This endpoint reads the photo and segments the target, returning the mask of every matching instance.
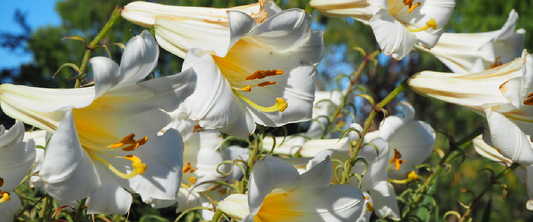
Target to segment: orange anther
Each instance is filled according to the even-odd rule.
[[[282,70],[259,70],[257,71],[256,71],[252,74],[246,77],[246,80],[262,79],[268,76],[272,76],[284,74]]]
[[[257,85],[261,87],[263,86],[272,85],[276,84],[276,81],[264,81],[266,82],[262,82]]]

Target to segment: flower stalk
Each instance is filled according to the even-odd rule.
[[[84,55],[75,84],[74,88],[79,88],[81,85],[86,74],[85,73],[89,59],[91,53],[100,41],[107,33],[115,23],[119,20],[120,16],[121,9],[117,6],[114,10],[109,20],[104,26],[102,29],[92,41],[86,46],[86,50],[84,54]]]
[[[364,124],[363,130],[354,148],[350,150],[350,159],[348,160],[350,164],[347,165],[342,178],[341,184],[346,184],[350,176],[351,169],[355,163],[356,158],[359,151],[363,144],[364,137],[368,132],[370,128],[377,113],[382,111],[383,107],[393,100],[397,96],[402,92],[408,87],[407,79],[401,82],[395,89],[380,102],[376,105],[366,120]]]
[[[430,175],[428,179],[424,183],[423,185],[418,188],[417,194],[413,200],[408,206],[404,213],[402,219],[406,220],[422,199],[428,192],[430,188],[435,182],[437,178],[439,178],[445,168],[446,170],[445,163],[448,163],[455,158],[456,155],[452,155],[459,149],[462,150],[467,147],[472,140],[483,132],[483,128],[480,127],[466,137],[459,141],[451,144],[451,151],[446,153],[439,163],[435,168],[434,173]]]

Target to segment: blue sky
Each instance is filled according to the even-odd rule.
[[[61,21],[59,16],[55,10],[55,2],[59,0],[10,0],[8,1],[2,1],[2,7],[0,7],[0,22],[1,20],[0,32],[9,31],[17,33],[21,32],[21,28],[14,22],[13,17],[15,10],[19,9],[26,14],[27,21],[34,31],[36,28],[49,25],[54,26],[60,25]],[[14,53],[0,47],[0,70],[4,68],[13,68],[22,63],[28,63],[33,59],[31,54]]]

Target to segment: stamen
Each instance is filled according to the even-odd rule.
[[[373,210],[374,212],[374,209],[371,203],[369,202],[367,202],[367,206],[366,211],[372,212]]]
[[[185,173],[186,173],[192,169],[192,167],[190,163],[191,162],[187,162],[187,164],[183,167],[182,172]]]
[[[393,158],[391,159],[389,163],[394,163],[397,171],[401,170],[400,169],[400,165],[406,162],[406,160],[400,160],[400,159],[402,156],[400,152],[395,149],[394,150],[395,154]]]
[[[249,99],[237,91],[234,90],[234,93],[238,96],[243,100],[255,108],[261,111],[266,112],[273,112],[278,111],[282,112],[288,107],[288,103],[282,98],[276,98],[276,104],[272,105],[273,106],[267,107],[261,106],[253,102]]]
[[[197,125],[195,125],[193,129],[193,132],[200,132],[205,131],[201,126]]]
[[[257,85],[260,87],[266,86],[268,85],[272,85],[276,84],[276,81],[264,81],[266,82],[262,82]]]
[[[142,163],[140,159],[140,158],[137,157],[132,155],[125,156],[124,158],[129,160],[133,162],[132,165],[134,169],[133,171],[128,174],[123,173],[118,170],[112,165],[107,161],[101,157],[98,156],[94,154],[89,153],[90,157],[95,159],[101,162],[102,163],[114,173],[118,176],[125,179],[130,179],[140,174],[142,175],[146,169],[147,168],[146,164]]]
[[[2,187],[4,183],[4,180],[1,176],[0,178],[0,187]]]
[[[251,86],[247,85],[249,86],[247,86],[243,88],[242,87],[242,91],[246,92],[250,92],[251,90]]]
[[[403,0],[403,3],[408,6],[409,6],[410,9],[412,6],[412,2],[413,4],[414,0]]]
[[[110,145],[110,148],[117,148],[124,147],[122,149],[124,151],[132,151],[136,149],[140,146],[145,144],[148,140],[148,137],[143,137],[142,139],[135,141],[134,139],[135,135],[133,134],[129,134],[129,135],[125,137],[118,143],[117,143]],[[122,147],[126,145],[128,145],[129,146]]]
[[[147,165],[143,163],[142,163],[141,159],[136,156],[132,155],[128,155],[123,158],[130,160],[131,162],[132,160],[132,167],[133,165],[135,172],[136,170],[138,174],[142,175],[145,171],[147,167]]]
[[[268,76],[272,76],[284,74],[282,70],[259,70],[257,71],[256,71],[252,74],[246,77],[246,80],[262,79]]]
[[[198,180],[197,179],[196,177],[189,177],[188,180],[189,180],[189,184],[191,185],[196,184],[194,183]]]
[[[408,180],[418,180],[419,177],[417,173],[413,170],[413,171],[410,172],[407,176]]]
[[[533,93],[530,93],[523,102],[524,105],[533,105]]]
[[[0,191],[0,193],[2,196],[1,200],[0,198],[0,203],[4,203],[10,200],[10,196],[8,192],[2,191]]]
[[[435,31],[437,28],[436,20],[434,18],[430,18],[430,19],[426,24],[425,26],[420,28],[414,29],[406,28],[411,32],[417,32],[424,31],[430,28],[433,28]]]
[[[409,12],[409,14],[417,7],[421,5],[421,3],[419,2],[417,3],[416,4],[411,6],[410,4],[409,6],[408,14]]]
[[[495,58],[495,61],[492,65],[491,63],[491,68],[494,68],[499,66],[503,64],[501,61],[499,61],[501,58],[501,56]]]

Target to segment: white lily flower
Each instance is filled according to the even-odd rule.
[[[415,112],[414,108],[408,102],[400,102],[399,104],[403,110],[404,117],[392,116],[385,118],[381,124],[378,132],[378,136],[388,142],[391,149],[389,156],[390,163],[388,168],[389,174],[388,173],[389,178],[401,179],[405,179],[407,175],[413,171],[417,171],[415,167],[423,162],[433,151],[436,140],[436,134],[433,128],[428,124],[422,121],[414,120]]]
[[[371,140],[367,140],[365,135],[364,145],[361,147],[357,157],[365,159],[368,165],[361,161],[357,162],[353,167],[350,173],[362,175],[366,167],[366,173],[363,178],[361,190],[369,193],[373,200],[373,208],[376,215],[382,218],[388,217],[394,220],[400,220],[399,208],[397,203],[395,191],[392,186],[388,181],[388,177],[387,166],[389,162],[389,155],[390,149],[388,143],[382,138],[375,138]],[[310,140],[304,144],[300,154],[305,157],[314,156],[317,160],[326,156],[330,156],[335,159],[344,160],[349,154],[349,148],[351,141],[357,141],[359,137],[358,133],[353,131],[348,134],[348,138],[343,138],[342,140],[336,139]],[[359,187],[361,181],[356,177],[351,177],[348,182],[351,186]],[[350,126],[360,132],[363,129],[357,124],[353,124]]]
[[[533,104],[533,62],[531,56],[524,50],[522,57],[501,66],[478,73],[465,74],[443,73],[426,71],[414,75],[409,81],[409,85],[418,93],[470,108],[479,114],[487,118],[492,143],[502,155],[515,162],[529,166],[533,165],[533,148],[527,137],[533,134],[533,109],[530,109]]]
[[[159,51],[156,42],[147,31],[129,41],[124,51],[120,66],[108,58],[98,57],[91,59],[95,78],[95,85],[91,87],[72,89],[48,89],[4,84],[0,86],[0,102],[3,111],[12,117],[54,133],[49,143],[40,171],[39,175],[45,183],[44,188],[50,195],[58,199],[68,201],[89,197],[88,213],[109,213],[122,214],[127,212],[131,203],[131,195],[125,189],[157,199],[176,199],[181,177],[182,159],[182,140],[177,130],[168,130],[162,137],[156,134],[170,122],[170,118],[162,109],[172,111],[193,91],[194,73],[190,71],[175,75],[142,82],[138,82],[146,77],[156,65]]]
[[[224,9],[227,13],[226,17],[221,16],[221,9],[198,8],[188,13],[179,13],[185,9],[176,6],[144,5],[143,14],[152,13],[156,37],[161,47],[180,57],[185,58],[183,68],[193,68],[198,75],[197,87],[193,95],[185,101],[185,106],[191,119],[199,121],[200,126],[207,129],[218,129],[226,133],[242,138],[249,136],[255,129],[255,123],[268,126],[279,126],[289,123],[310,120],[314,94],[314,81],[317,73],[315,66],[322,58],[323,52],[322,32],[310,31],[311,16],[301,9],[292,9],[281,11],[273,2],[261,1],[258,13],[251,7],[243,6],[246,10],[235,8]],[[143,19],[135,11],[128,15],[129,8],[139,8],[135,2],[126,6],[122,14],[125,18],[138,23]],[[176,9],[177,13],[169,15],[171,9]]]
[[[199,206],[210,207],[210,200],[201,193],[207,193],[211,200],[219,200],[225,197],[226,189],[210,182],[218,180],[223,180],[228,181],[240,179],[243,175],[241,171],[236,167],[228,178],[218,172],[229,173],[231,169],[231,164],[226,164],[219,166],[223,161],[241,159],[246,161],[248,157],[248,150],[242,147],[232,146],[225,148],[220,147],[223,141],[218,130],[203,129],[190,120],[185,111],[181,108],[168,113],[172,118],[172,122],[167,128],[177,129],[182,135],[184,140],[184,145],[183,160],[185,164],[182,170],[183,174],[182,180],[177,199],[172,201],[168,200],[160,200],[142,196],[143,200],[155,207],[166,207],[178,202],[177,212],[182,212],[190,208]],[[201,210],[202,218],[209,218],[213,216],[213,212],[208,210]]]
[[[250,180],[248,194],[233,194],[226,198],[217,205],[219,209],[240,221],[314,221],[354,221],[364,213],[366,200],[361,192],[354,187],[346,185],[335,185],[329,186],[333,176],[333,165],[328,157],[301,175],[292,165],[274,157],[267,156],[262,160],[258,160],[255,165]]]
[[[408,0],[311,0],[310,5],[325,15],[334,16],[345,16],[354,18],[372,27],[376,39],[384,53],[393,57],[399,60],[405,57],[412,49],[416,45],[427,48],[432,48],[437,42],[450,18],[455,6],[455,0],[422,0],[418,1]]]
[[[524,46],[525,30],[521,29],[515,30],[516,24],[518,20],[518,13],[513,9],[509,14],[507,21],[500,30],[481,33],[443,33],[438,42],[434,47],[429,50],[423,47],[416,46],[417,49],[432,54],[444,63],[452,72],[459,73],[469,73],[480,72],[495,66],[510,62],[521,55]]]
[[[34,142],[30,138],[27,142],[23,142],[24,130],[24,126],[21,122],[17,121],[7,132],[3,126],[0,126],[0,221],[14,221],[14,214],[20,209],[21,205],[20,199],[18,197],[13,191],[25,177],[33,163],[36,155]]]

